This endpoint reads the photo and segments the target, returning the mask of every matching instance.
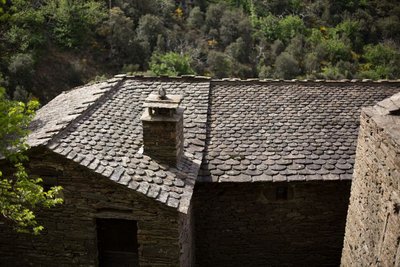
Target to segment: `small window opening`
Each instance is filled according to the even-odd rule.
[[[52,187],[57,186],[58,186],[58,182],[57,177],[51,176],[40,176],[40,179],[41,177],[43,181],[42,182],[43,189],[45,192],[49,191]]]
[[[286,186],[279,186],[277,187],[276,188],[276,200],[287,200],[288,198],[288,187]]]
[[[137,222],[133,220],[111,219],[96,219],[97,229],[97,238],[98,242],[99,264],[100,267],[120,266],[127,267],[134,267],[139,266],[138,255],[137,228]]]

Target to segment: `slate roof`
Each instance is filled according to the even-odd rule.
[[[129,77],[121,75],[107,81],[74,89],[60,95],[39,110],[31,126],[32,132],[28,139],[30,146],[43,146],[118,183],[185,213],[188,209],[195,181],[228,182],[287,181],[351,179],[361,107],[372,105],[400,91],[400,83],[388,82],[373,83],[345,82],[233,81],[211,80],[203,77],[159,78]],[[184,156],[176,168],[160,164],[142,153],[142,128],[140,117],[144,111],[143,104],[147,96],[158,91],[160,85],[170,94],[183,95],[182,106],[186,108],[184,114]]]
[[[324,82],[236,82],[213,81],[211,87],[208,126],[207,150],[202,165],[202,169],[199,180],[218,182],[296,181],[315,180],[347,180],[352,178],[361,107],[370,106],[400,91],[400,83]]]
[[[52,150],[116,182],[124,185],[185,213],[188,208],[194,185],[200,166],[203,154],[206,135],[206,125],[209,89],[209,81],[204,79],[170,79],[166,80],[158,79],[122,79],[118,82],[91,85],[92,90],[98,92],[101,96],[97,98],[95,105],[88,109],[50,140],[42,143]],[[164,87],[169,94],[178,94],[184,97],[181,106],[186,108],[184,115],[184,153],[183,158],[176,168],[160,164],[140,152],[142,144],[142,126],[140,118],[144,110],[143,103],[147,96],[158,91],[159,86]],[[79,107],[82,100],[74,98],[78,95],[85,96],[87,87],[83,87],[68,92],[43,107],[33,123],[33,136],[55,134],[50,126],[37,128],[38,123],[47,112],[53,112],[53,107],[59,103],[67,103]],[[37,139],[30,138],[30,145],[39,143]],[[55,118],[61,118],[61,114]]]
[[[62,93],[55,98],[44,107],[38,110],[34,119],[30,126],[31,132],[27,140],[31,147],[47,144],[48,141],[58,133],[65,128],[75,119],[85,111],[103,95],[117,84],[120,79],[112,79],[108,81],[80,87]]]

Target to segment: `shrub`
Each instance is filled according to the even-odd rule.
[[[150,71],[157,75],[161,75],[176,76],[188,74],[194,74],[193,70],[190,66],[190,57],[187,55],[181,55],[177,53],[173,52],[169,52],[165,54],[154,53],[151,58],[150,65]]]

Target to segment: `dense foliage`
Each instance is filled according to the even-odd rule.
[[[44,228],[36,221],[35,211],[39,208],[44,207],[48,208],[53,206],[62,202],[62,199],[56,196],[62,188],[56,186],[47,191],[43,190],[41,178],[30,177],[25,170],[23,163],[28,158],[23,154],[27,147],[24,137],[28,134],[27,127],[34,113],[34,111],[38,106],[38,101],[32,100],[25,104],[21,102],[8,100],[5,95],[5,89],[0,87],[0,154],[3,162],[8,162],[11,168],[7,168],[7,174],[3,174],[0,169],[0,212],[2,221],[13,223],[17,230],[23,232],[30,232],[37,234]]]
[[[400,7],[395,0],[354,0],[350,1],[316,0],[196,0],[151,0],[147,1],[131,0],[46,0],[2,0],[0,6],[5,12],[0,17],[0,69],[9,95],[19,100],[25,100],[33,94],[46,101],[63,89],[92,80],[97,76],[110,75],[121,72],[151,72],[157,75],[176,75],[193,73],[217,77],[235,77],[335,79],[349,78],[394,79],[400,77]]]

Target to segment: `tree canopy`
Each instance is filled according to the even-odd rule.
[[[181,74],[171,70],[171,66],[180,62],[188,62],[188,73],[218,77],[237,77],[329,79],[353,78],[384,79],[397,79],[400,74],[400,48],[400,9],[394,0],[359,0],[349,1],[315,0],[310,1],[298,0],[273,1],[253,0],[174,1],[170,0],[129,1],[71,0],[32,1],[24,0],[1,0],[0,7],[4,12],[0,15],[0,71],[4,78],[3,84],[8,88],[7,94],[17,100],[25,100],[33,95],[46,102],[63,90],[102,77],[126,71],[147,72],[158,74]]]

